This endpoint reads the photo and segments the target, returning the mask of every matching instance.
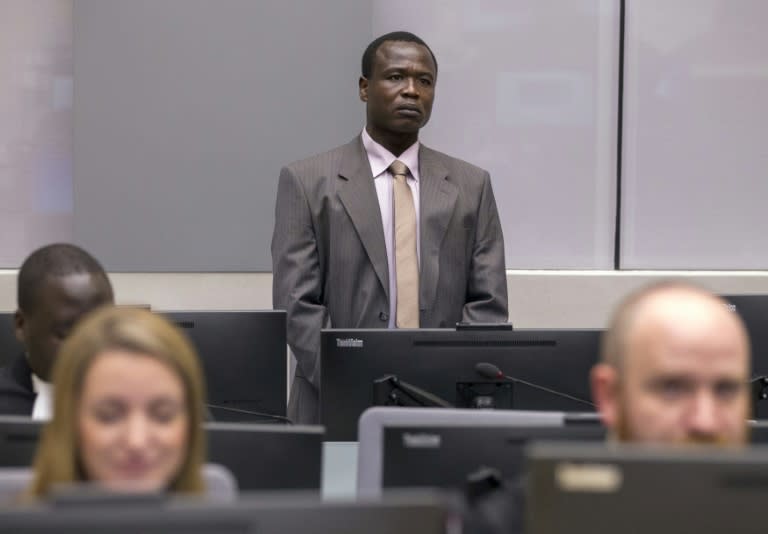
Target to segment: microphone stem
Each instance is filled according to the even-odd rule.
[[[240,413],[250,415],[264,419],[270,419],[285,422],[292,425],[293,423],[289,418],[282,416],[260,412],[253,411],[213,404],[206,404],[207,407],[210,408],[218,409],[230,412]]]
[[[561,392],[540,385],[525,381],[525,380],[513,377],[508,375],[503,376],[514,383],[520,383],[536,389],[542,390],[554,395],[563,397],[581,403],[586,404],[594,408],[596,406],[592,403],[583,399]]]

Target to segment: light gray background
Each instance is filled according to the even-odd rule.
[[[164,270],[187,271],[270,270],[269,242],[272,230],[276,179],[281,165],[345,142],[357,134],[364,124],[364,109],[356,90],[361,52],[374,36],[399,28],[420,33],[435,50],[440,66],[433,120],[423,133],[425,143],[490,169],[504,226],[509,268],[613,268],[614,195],[618,43],[618,11],[614,0],[594,0],[571,3],[498,0],[473,3],[460,1],[333,1],[173,0],[158,1],[75,0],[75,238],[115,270]]]
[[[432,118],[422,137],[423,142],[490,170],[505,235],[507,268],[613,269],[618,98],[619,2],[614,0],[553,1],[529,0],[488,0],[477,2],[458,0],[374,0],[373,33],[379,35],[396,28],[405,28],[423,37],[435,51],[439,65],[436,101]]]
[[[15,267],[34,249],[53,240],[72,240],[72,9],[71,0],[0,0],[0,267]]]
[[[768,264],[768,249],[766,245],[768,180],[768,3],[763,0],[628,0],[627,7],[622,222],[622,269],[762,269]]]
[[[48,241],[71,238],[93,251],[113,271],[268,271],[276,179],[281,165],[345,142],[361,129],[365,115],[356,90],[361,50],[376,35],[394,29],[407,28],[423,35],[439,55],[440,76],[433,120],[423,133],[424,142],[491,170],[507,242],[507,267],[514,269],[612,269],[615,206],[616,124],[619,0],[416,0],[325,0],[319,3],[300,0],[74,0],[74,45],[70,45],[73,0],[4,0],[0,7],[0,115],[0,174],[1,266],[15,268],[31,249]],[[760,269],[768,258],[762,238],[768,217],[762,204],[767,192],[768,42],[762,23],[768,17],[768,4],[760,0],[627,0],[625,72],[621,267],[628,269]],[[74,194],[67,188],[69,159],[74,156]],[[74,111],[68,109],[74,85]]]
[[[94,253],[111,270],[210,271],[271,270],[269,246],[273,224],[277,176],[282,165],[346,142],[361,128],[365,115],[356,95],[360,53],[371,36],[369,3],[356,0],[310,1],[296,0],[76,0],[74,14],[75,95],[74,100],[74,186],[75,190],[74,239]]]

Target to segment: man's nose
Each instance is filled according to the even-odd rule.
[[[717,424],[717,405],[716,400],[711,392],[699,392],[693,400],[689,421],[689,430],[693,437],[712,437],[716,436],[718,431]]]
[[[418,97],[419,93],[417,85],[415,80],[411,77],[407,77],[404,81],[405,82],[403,88],[402,93],[409,96],[414,97]]]

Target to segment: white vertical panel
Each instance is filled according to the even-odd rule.
[[[32,250],[51,241],[70,240],[72,235],[72,146],[71,124],[72,78],[72,0],[1,0],[0,5],[0,267],[17,267]]]
[[[768,227],[768,211],[765,207],[768,190],[768,6],[764,0],[627,0],[622,210],[622,267],[646,269],[740,269],[765,268],[768,262],[765,234]]]
[[[436,100],[431,121],[421,139],[430,146],[490,170],[505,234],[508,268],[613,268],[619,21],[618,0],[555,1],[551,0],[489,0],[468,2],[464,0],[374,0],[373,36],[400,29],[412,31],[424,39],[435,52],[439,66]]]

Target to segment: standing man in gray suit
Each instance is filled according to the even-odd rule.
[[[437,76],[437,62],[430,48],[418,37],[408,32],[394,32],[375,39],[363,54],[358,96],[366,104],[367,122],[361,134],[345,145],[287,166],[281,170],[276,205],[276,219],[272,242],[274,308],[287,310],[288,342],[298,363],[288,406],[289,417],[300,423],[318,423],[320,328],[451,328],[458,322],[506,322],[508,317],[503,237],[489,175],[482,169],[419,144],[418,133],[430,118]]]

